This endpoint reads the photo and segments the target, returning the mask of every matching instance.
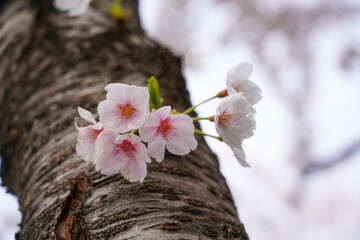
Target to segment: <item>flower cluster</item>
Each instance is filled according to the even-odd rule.
[[[106,99],[98,104],[98,111],[100,118],[100,122],[96,122],[94,116],[88,111],[82,108],[78,108],[79,115],[91,124],[83,128],[76,125],[78,132],[78,136],[76,148],[77,154],[87,161],[91,161],[95,165],[95,169],[106,175],[112,175],[120,172],[128,181],[134,182],[138,181],[142,182],[147,174],[146,164],[151,162],[151,157],[156,159],[157,162],[161,162],[164,158],[165,147],[170,152],[177,155],[184,155],[197,148],[197,142],[194,135],[194,127],[193,120],[187,114],[173,114],[169,105],[159,108],[159,104],[154,105],[150,98],[149,92],[155,92],[147,88],[118,83],[111,83],[104,88],[107,92]],[[150,115],[150,102],[155,106]],[[134,135],[138,131],[140,136]],[[147,143],[148,147],[143,143]]]
[[[106,99],[98,104],[99,123],[90,112],[78,106],[79,116],[91,124],[83,128],[75,124],[78,134],[76,152],[86,161],[93,162],[95,169],[105,175],[110,175],[120,173],[130,182],[143,181],[147,173],[147,163],[150,163],[152,158],[159,163],[163,161],[166,149],[171,153],[177,155],[185,155],[196,149],[197,145],[194,133],[217,138],[230,146],[242,166],[248,167],[242,147],[242,141],[252,136],[256,126],[254,118],[255,110],[253,105],[261,99],[260,88],[248,79],[253,67],[248,63],[240,63],[229,70],[227,78],[227,89],[220,92],[213,97],[180,113],[168,106],[161,107],[162,100],[159,93],[159,86],[157,80],[152,76],[148,81],[148,87],[142,87],[118,83],[109,84],[104,88],[107,92]],[[198,106],[217,97],[224,98],[222,103],[218,107],[214,116],[204,118],[191,118],[188,114]],[[205,119],[215,122],[215,127],[219,136],[213,136],[202,132],[194,127],[193,121]]]
[[[242,166],[247,167],[249,166],[245,159],[245,155],[242,146],[242,140],[251,137],[256,127],[254,116],[256,112],[253,105],[260,101],[261,97],[261,90],[257,85],[248,79],[252,71],[252,67],[248,62],[243,62],[237,65],[236,65],[229,70],[227,77],[227,93],[228,95],[218,107],[214,119],[217,133],[221,136],[223,141],[230,146]]]

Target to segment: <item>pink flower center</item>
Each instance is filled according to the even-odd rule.
[[[130,105],[131,104],[127,102],[126,104],[118,104],[117,106],[117,110],[118,110],[116,114],[119,117],[126,118],[130,118],[132,115],[136,110],[135,108]]]
[[[166,117],[168,118],[163,119],[157,129],[158,133],[161,133],[166,140],[167,140],[170,135],[173,134],[173,130],[176,128],[171,124],[170,119],[170,117]]]
[[[126,139],[121,142],[121,143],[116,145],[116,147],[119,153],[120,153],[128,155],[130,155],[128,154],[135,151],[135,148],[130,140]]]
[[[95,141],[100,133],[103,131],[103,128],[99,130],[92,129],[89,131],[89,135],[93,141]]]

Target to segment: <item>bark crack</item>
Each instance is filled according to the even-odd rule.
[[[81,239],[91,239],[88,233],[83,226],[83,224],[79,216],[78,211],[81,208],[85,198],[88,194],[92,183],[86,176],[76,175],[73,179],[71,190],[69,194],[65,199],[61,212],[57,219],[57,223],[55,227],[55,231],[51,234],[55,235],[56,239],[64,240]]]

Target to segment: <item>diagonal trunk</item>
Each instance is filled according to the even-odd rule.
[[[209,149],[202,138],[198,137],[199,145],[197,150],[186,156],[167,155],[162,164],[152,163],[148,165],[148,174],[143,184],[127,182],[121,175],[103,176],[95,171],[93,165],[84,162],[75,152],[76,132],[73,123],[79,121],[75,107],[80,106],[96,112],[97,103],[105,98],[104,86],[111,82],[121,82],[144,86],[148,77],[154,74],[159,80],[164,101],[181,111],[190,106],[186,87],[180,69],[180,61],[164,48],[147,38],[140,27],[136,11],[137,1],[129,1],[128,7],[132,8],[135,16],[126,24],[117,25],[104,13],[96,9],[90,9],[82,18],[68,18],[66,14],[53,10],[51,1],[35,1],[15,0],[0,2],[0,148],[3,161],[1,172],[4,183],[10,191],[18,196],[23,218],[17,239],[228,239],[248,239],[243,226],[239,221],[235,207],[224,179],[220,174],[216,157]]]

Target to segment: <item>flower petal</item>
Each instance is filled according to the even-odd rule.
[[[140,127],[144,124],[146,115],[146,111],[142,110],[137,110],[132,114],[131,118],[127,119],[127,126],[125,126],[129,129],[136,129]]]
[[[244,167],[250,167],[250,165],[246,162],[245,158],[246,160],[245,154],[241,146],[237,148],[232,148],[233,151],[236,157],[240,164]]]
[[[98,136],[102,131],[103,130],[102,125],[100,122],[99,123],[85,127],[77,127],[77,125],[76,125],[78,132],[79,130],[78,135],[76,147],[76,151],[78,155],[82,157],[85,161],[91,161],[93,158],[94,153],[95,155],[96,148],[95,143]]]
[[[241,81],[248,79],[249,76],[251,75],[253,68],[251,64],[247,62],[242,62],[237,65],[234,66],[228,71],[227,80],[228,85],[233,85],[231,84],[238,81],[242,82]]]
[[[183,134],[194,134],[195,129],[192,118],[189,116],[185,114],[172,114],[171,117],[171,123]]]
[[[98,152],[105,150],[108,151],[112,150],[114,146],[113,147],[116,137],[117,139],[118,134],[115,132],[105,129],[99,135],[95,144],[96,150]]]
[[[121,156],[115,149],[114,142],[118,134],[107,130],[104,130],[98,137],[96,143],[96,151],[93,162],[95,165],[95,169],[105,175],[110,175],[115,174],[119,172],[123,164],[120,160]]]
[[[259,87],[254,83],[248,79],[252,71],[252,67],[249,63],[245,62],[243,62],[231,68],[228,73],[227,78],[227,91],[229,95],[235,94],[238,93],[243,93],[246,97],[250,104],[253,105],[260,101],[261,97],[261,91]]]
[[[147,153],[147,149],[143,143],[138,143],[133,145],[136,149],[132,155],[130,155],[130,157],[126,159],[124,164],[121,169],[121,173],[128,181],[133,182],[138,182],[136,181],[142,182],[145,178],[147,173],[147,169],[146,162],[152,161]]]
[[[55,0],[54,3],[54,5],[58,10],[63,11],[67,11],[71,9],[75,8],[79,6],[79,1],[69,0]]]
[[[83,108],[79,107],[78,108],[78,112],[81,118],[82,118],[93,124],[97,123],[96,122],[96,121],[92,113],[89,111]]]
[[[161,136],[163,135],[158,135],[154,140],[148,143],[148,151],[150,156],[155,159],[159,163],[163,161],[165,153],[165,139]]]
[[[68,15],[70,16],[74,16],[72,17],[83,15],[85,13],[89,6],[90,0],[88,1],[83,1],[83,3],[76,8],[74,8],[70,10],[69,9]]]
[[[61,11],[69,11],[68,14],[70,16],[78,16],[84,13],[87,9],[91,0],[55,0],[54,3],[55,8],[56,8]]]
[[[89,133],[89,131],[86,127],[84,128],[83,128],[79,131],[78,136],[76,147],[76,151],[78,155],[82,157],[85,161],[91,161],[95,152],[95,142],[92,142],[88,137]]]
[[[147,115],[149,114],[149,109],[148,105],[149,101],[149,93],[147,88],[146,87],[142,87],[136,86],[131,85],[127,94],[128,99],[131,99],[131,103],[135,108],[140,109],[144,108],[146,109],[148,114]]]
[[[95,169],[105,175],[112,175],[118,173],[122,167],[123,163],[119,160],[119,156],[113,151],[112,151],[102,150],[104,151],[96,152],[94,156]]]
[[[126,94],[127,89],[129,85],[121,83],[111,83],[106,86],[105,89],[107,91],[106,98],[112,101],[118,103],[116,104],[121,104],[126,103],[126,100],[128,99],[124,99],[124,97]]]
[[[148,142],[154,140],[156,136],[157,132],[157,128],[156,126],[144,125],[143,126],[139,128],[139,131],[140,137],[144,142]]]
[[[166,147],[168,151],[174,154],[179,155],[184,155],[188,154],[191,150],[195,150],[197,146],[197,142],[195,138],[194,134],[186,134],[182,133],[178,130],[177,133],[166,141]]]
[[[247,80],[242,83],[242,88],[249,103],[253,105],[260,101],[262,97],[261,96],[261,90],[258,85],[257,86],[254,82]]]

